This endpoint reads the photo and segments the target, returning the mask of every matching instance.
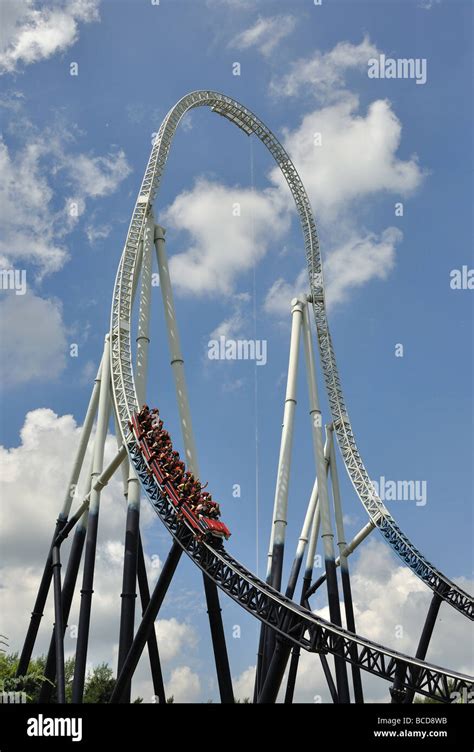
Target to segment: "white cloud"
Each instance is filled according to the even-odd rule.
[[[168,662],[180,655],[184,643],[194,648],[198,642],[197,634],[194,628],[188,624],[180,622],[175,617],[168,619],[160,619],[155,625],[155,630],[160,648],[160,659],[164,662]]]
[[[353,236],[346,242],[329,253],[324,266],[326,286],[326,297],[328,306],[345,301],[351,290],[362,286],[373,279],[386,279],[389,274],[394,267],[396,255],[396,246],[403,238],[402,232],[394,227],[389,227],[381,233],[380,238],[373,233],[368,233],[361,237]]]
[[[0,237],[0,257],[2,264],[7,265],[10,261],[27,260],[40,264],[43,272],[54,272],[63,266],[68,254],[53,229],[54,219],[54,212],[51,207],[53,191],[40,164],[40,157],[44,148],[40,142],[30,143],[12,157],[5,143],[0,140],[0,170],[3,176],[0,186],[0,204],[2,208],[2,229]]]
[[[189,666],[180,666],[173,670],[169,682],[167,683],[166,692],[167,696],[173,696],[175,701],[179,703],[191,703],[196,701],[200,698],[201,686],[198,675],[192,672]]]
[[[423,175],[415,155],[408,160],[401,160],[397,155],[401,139],[401,124],[387,100],[378,100],[371,103],[365,114],[359,112],[359,102],[356,96],[348,95],[338,102],[307,114],[296,129],[286,133],[284,142],[305,186],[318,219],[323,222],[335,221],[339,213],[351,207],[354,202],[378,196],[386,192],[408,195],[421,185]],[[272,174],[273,180],[282,186],[284,179],[275,168]],[[321,134],[321,146],[315,135]]]
[[[99,240],[106,239],[109,235],[112,229],[111,225],[102,225],[96,226],[92,225],[88,225],[85,229],[88,241],[92,246]]]
[[[409,196],[421,185],[424,175],[415,155],[405,161],[398,157],[402,128],[388,101],[378,100],[371,103],[365,113],[360,113],[358,98],[346,93],[339,101],[307,114],[295,129],[286,133],[284,142],[306,188],[320,229],[332,239],[333,246],[324,254],[323,265],[327,304],[331,305],[346,300],[350,290],[359,287],[375,278],[386,279],[396,262],[396,247],[403,236],[395,227],[388,227],[379,235],[361,228],[358,214],[363,211],[368,202],[390,193],[400,197]],[[308,288],[305,270],[301,271],[294,282],[279,278],[272,285],[266,296],[265,311],[286,316],[290,299]],[[278,185],[290,204],[292,200],[281,175],[275,167],[270,175],[274,184]]]
[[[31,128],[23,144],[14,150],[0,140],[0,168],[3,177],[0,187],[0,204],[2,208],[2,230],[0,236],[0,263],[4,265],[31,262],[37,267],[39,277],[56,272],[63,267],[68,258],[68,252],[63,240],[74,228],[85,210],[87,199],[109,195],[118,188],[130,172],[123,150],[115,150],[104,156],[69,151],[73,136],[64,126],[38,132]],[[57,208],[58,200],[64,203],[62,208]],[[59,186],[58,181],[62,178],[64,185]]]
[[[20,435],[21,441],[20,445],[9,449],[0,446],[0,461],[2,469],[0,485],[0,499],[13,501],[6,514],[4,510],[0,534],[0,547],[3,561],[26,564],[35,563],[43,556],[65,493],[76,448],[79,441],[80,429],[72,415],[57,416],[51,409],[43,408],[28,412]],[[102,492],[100,534],[102,540],[122,540],[125,520],[121,476],[119,472]],[[109,436],[106,443],[105,464],[111,461],[117,450],[115,437]],[[149,505],[143,505],[143,521],[145,525],[156,518]],[[91,455],[88,450],[78,493],[83,491],[85,476],[90,466]]]
[[[0,447],[0,547],[2,553],[2,565],[0,569],[1,614],[1,631],[8,636],[9,648],[12,652],[21,649],[57,515],[65,494],[74,454],[79,440],[80,428],[71,415],[57,416],[51,409],[38,409],[28,413],[21,431],[20,446],[9,448]],[[126,507],[122,491],[122,476],[119,470],[102,493],[98,536],[88,666],[106,661],[116,671],[122,580],[125,520]],[[192,654],[197,644],[197,636],[193,627],[171,618],[158,621],[155,626],[159,641],[160,656],[165,672],[165,684],[171,673],[172,689],[184,700],[195,692],[198,681],[194,674],[188,674],[182,665],[188,653]],[[137,670],[133,691],[134,698],[139,693],[148,702],[152,701],[153,692],[146,650]],[[65,640],[66,655],[72,655],[75,650],[79,609],[80,574]],[[34,655],[40,655],[47,650],[54,618],[51,596],[46,607]],[[145,539],[145,561],[151,589],[161,569],[161,557],[153,544],[148,546]],[[143,502],[141,514],[142,536],[146,536],[151,522],[160,525],[149,504]],[[105,454],[105,464],[111,460],[116,451],[116,438],[108,435]],[[65,565],[72,536],[62,546],[62,560]],[[172,675],[177,659],[180,667],[174,679]],[[89,469],[91,457],[88,451],[84,465]],[[83,493],[85,480],[81,477],[79,495]],[[187,677],[191,680],[188,694],[185,685]],[[138,623],[141,611],[137,605],[136,618]]]
[[[418,7],[425,10],[430,10],[436,5],[440,4],[442,0],[420,0]]]
[[[290,318],[290,304],[292,299],[296,297],[304,299],[309,290],[308,275],[307,271],[304,267],[296,278],[294,283],[287,282],[284,278],[280,278],[275,281],[267,293],[264,303],[264,310],[268,313]]]
[[[62,318],[62,307],[58,301],[45,299],[30,293],[19,296],[9,291],[0,303],[0,344],[2,355],[0,362],[0,379],[4,387],[24,385],[32,381],[54,382],[66,367],[67,344],[65,327]]]
[[[408,568],[400,564],[383,542],[372,539],[364,543],[357,561],[351,568],[351,582],[358,634],[400,652],[411,655],[415,653],[432,594]],[[435,628],[427,656],[428,662],[454,670],[472,673],[473,652],[468,620],[443,603]],[[317,656],[302,650],[294,700],[300,703],[331,702],[325,679]],[[366,702],[390,702],[389,683],[362,671],[362,680]],[[236,698],[253,697],[255,667],[251,666],[242,672],[234,682]],[[328,607],[315,610],[322,618],[328,619]],[[279,699],[281,703],[286,685],[286,675]],[[465,588],[473,585],[464,580],[460,585]],[[333,660],[330,656],[329,662],[331,669]]]
[[[378,54],[378,49],[366,36],[360,44],[356,45],[346,41],[338,43],[333,49],[325,53],[317,51],[309,58],[302,58],[292,63],[290,72],[281,78],[274,78],[271,83],[270,88],[271,93],[277,96],[287,96],[292,97],[301,94],[308,94],[327,101],[339,98],[344,89],[346,73],[351,70],[367,71],[368,60]]]
[[[362,286],[375,279],[386,279],[394,267],[396,260],[396,246],[403,239],[403,234],[398,228],[388,227],[378,237],[373,231],[358,235],[355,231],[342,243],[329,251],[323,264],[324,274],[326,306],[330,308],[346,301],[351,291]],[[295,297],[304,297],[309,291],[308,274],[306,268],[303,268],[292,283],[280,278],[275,281],[267,293],[264,303],[264,309],[267,313],[282,317],[289,317],[290,301]]]
[[[177,289],[183,292],[203,295],[208,293],[230,295],[238,278],[262,259],[273,242],[284,234],[289,228],[290,218],[278,191],[270,189],[258,193],[247,189],[229,187],[200,178],[191,190],[179,194],[164,213],[163,221],[168,227],[189,232],[191,242],[187,248],[170,259],[170,274]],[[240,209],[240,216],[233,216]]]
[[[93,197],[109,195],[114,192],[120,183],[130,174],[131,170],[128,164],[123,149],[103,157],[94,157],[90,155],[82,154],[75,155],[71,154],[63,158],[62,167],[67,170],[69,179],[77,186],[84,195]]]
[[[255,47],[260,53],[266,57],[270,56],[280,41],[292,33],[296,25],[296,17],[287,14],[270,17],[259,17],[255,23],[250,27],[239,33],[230,41],[229,46],[234,47],[239,50],[243,50]]]
[[[244,334],[245,330],[250,326],[250,320],[248,314],[250,297],[249,293],[234,294],[229,302],[231,307],[231,312],[229,316],[219,323],[209,335],[209,339],[218,339],[221,335],[228,339],[237,339]]]
[[[0,74],[14,72],[20,64],[27,65],[49,57],[65,50],[77,41],[79,33],[79,24],[99,20],[98,8],[100,0],[69,0],[61,2],[44,2],[39,6],[35,0],[27,0],[23,3],[16,0],[2,0],[2,18],[3,32],[0,38]]]

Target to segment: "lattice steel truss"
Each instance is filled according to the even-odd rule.
[[[370,517],[394,551],[426,585],[439,594],[441,598],[470,619],[474,619],[474,603],[472,597],[433,566],[413,545],[397,524],[379,497],[375,492],[357,447],[344,399],[326,314],[321,256],[316,227],[308,197],[301,180],[287,153],[274,135],[256,115],[233,99],[216,92],[204,90],[190,93],[178,102],[167,114],[155,139],[132,217],[114,288],[111,321],[111,366],[113,393],[123,439],[127,443],[131,442],[128,422],[137,405],[133,373],[130,334],[133,282],[136,271],[137,255],[147,216],[158,190],[174,134],[182,117],[195,107],[206,106],[235,124],[248,135],[255,134],[269,150],[284,175],[294,199],[302,228],[309,276],[312,304],[315,318],[324,377],[335,430],[345,465],[358,496]]]
[[[452,703],[452,693],[472,690],[472,677],[431,665],[389,649],[347,631],[324,620],[290,600],[257,577],[229,555],[224,548],[217,548],[198,542],[192,530],[182,521],[178,520],[175,508],[168,500],[154,477],[149,474],[147,466],[135,441],[129,440],[128,452],[144,492],[169,532],[189,556],[223,591],[248,612],[275,630],[286,639],[308,651],[343,655],[346,661],[387,681],[393,681],[399,664],[407,668],[402,685],[407,688],[445,703]]]

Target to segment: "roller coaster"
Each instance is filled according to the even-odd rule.
[[[72,702],[83,702],[101,491],[116,471],[122,468],[127,508],[117,679],[110,702],[130,702],[132,676],[147,644],[154,690],[161,703],[166,699],[154,624],[183,551],[202,572],[221,702],[235,701],[218,596],[218,589],[261,622],[254,696],[254,703],[276,703],[288,668],[285,702],[293,702],[301,649],[318,655],[334,703],[363,702],[362,671],[389,681],[392,703],[411,703],[416,693],[450,704],[454,693],[472,692],[474,677],[426,663],[425,658],[440,606],[443,602],[470,620],[474,619],[473,598],[430,563],[403,532],[376,493],[359,453],[346,406],[327,320],[322,264],[316,225],[305,188],[287,152],[262,120],[235,100],[215,91],[199,90],[186,95],[168,112],[154,141],[130,223],[113,290],[110,326],[84,423],[65,498],[57,520],[18,667],[18,677],[27,672],[49,590],[53,582],[55,622],[45,672],[40,701],[50,701],[54,684],[58,702],[65,702],[64,637],[84,549],[84,561]],[[166,252],[164,228],[155,223],[153,208],[176,130],[183,117],[196,107],[207,107],[235,125],[248,136],[256,136],[268,149],[285,178],[295,202],[303,237],[309,277],[307,297],[291,301],[292,329],[287,389],[266,581],[259,578],[228,554],[224,541],[199,536],[166,491],[158,473],[154,475],[132,428],[134,418],[145,401],[149,338],[152,250],[155,246],[187,467],[200,477]],[[377,528],[390,548],[433,593],[415,657],[405,655],[356,634],[347,558]],[[286,591],[281,590],[294,410],[297,351],[302,333],[304,339],[316,477]],[[140,499],[143,494],[169,533],[173,543],[152,594],[149,590],[139,524]],[[352,485],[370,520],[349,544],[345,541],[333,434]],[[320,362],[331,413],[324,446],[309,311],[313,310]],[[93,460],[86,493],[73,514],[71,488],[77,485],[96,416]],[[330,619],[325,620],[312,612],[309,598],[326,582]],[[111,412],[116,422],[117,453],[112,462],[104,468],[104,448]],[[320,530],[324,549],[325,573],[312,582],[315,550]],[[74,529],[64,581],[61,575],[61,544]],[[293,597],[306,551],[307,557],[299,602]],[[135,631],[135,601],[138,585],[143,617]],[[336,557],[330,507],[332,498],[340,554]],[[345,619],[343,627],[337,571],[340,566]],[[352,673],[352,693],[348,676],[348,666]],[[138,297],[138,317],[133,315]],[[333,672],[327,656],[333,656]],[[131,342],[136,341],[135,357]]]

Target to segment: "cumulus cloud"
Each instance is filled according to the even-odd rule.
[[[332,247],[324,253],[324,267],[328,304],[346,301],[350,291],[374,279],[386,279],[396,261],[396,249],[402,237],[399,231],[389,226],[377,234],[361,226],[359,214],[369,202],[390,194],[407,198],[419,188],[425,175],[415,154],[405,160],[398,156],[403,127],[388,100],[375,100],[363,112],[357,96],[341,90],[339,98],[306,114],[295,128],[284,132],[284,143],[305,185],[320,228],[331,240]],[[187,249],[171,259],[171,273],[179,290],[202,295],[213,291],[226,295],[231,295],[240,276],[264,257],[268,248],[282,243],[294,211],[293,200],[281,172],[275,167],[269,173],[271,187],[258,193],[202,179],[197,181],[193,189],[181,193],[169,208],[165,219],[172,228],[186,231],[190,237]],[[272,284],[266,296],[264,307],[268,313],[285,314],[292,296],[307,291],[306,275],[301,271],[295,280],[279,278]],[[340,73],[334,78],[336,88],[341,84],[343,72],[374,52],[366,38],[359,46],[342,43],[328,53],[326,63]],[[241,316],[233,314],[221,323],[224,330],[240,328]],[[232,207],[241,204],[241,216],[232,216]]]
[[[326,295],[328,306],[345,301],[351,290],[362,286],[372,279],[386,279],[395,264],[396,246],[403,238],[402,232],[394,227],[389,227],[381,233],[379,237],[374,233],[368,233],[361,237],[353,236],[346,242],[332,251],[327,257],[325,265]]]
[[[351,568],[351,581],[357,630],[360,635],[400,652],[411,655],[415,653],[432,594],[408,568],[400,564],[383,542],[372,539],[363,544],[359,558]],[[473,655],[469,622],[450,607],[443,603],[435,628],[427,657],[428,662],[462,672],[472,673]],[[295,694],[295,702],[308,703],[331,701],[318,656],[302,650]],[[389,702],[389,683],[362,671],[362,678],[366,702]],[[240,699],[253,696],[255,666],[250,666],[235,679],[235,695]],[[314,611],[322,617],[328,620],[328,607]],[[473,587],[463,579],[461,584],[462,588]],[[283,700],[284,688],[280,694],[279,701]],[[344,608],[341,602],[341,610],[344,615]]]
[[[31,64],[65,50],[78,40],[80,24],[99,20],[98,7],[101,0],[72,0],[38,3],[34,0],[27,0],[23,3],[16,0],[2,0],[2,22],[3,30],[0,37],[0,73],[12,73],[21,65]]]
[[[119,184],[130,174],[131,170],[128,164],[123,150],[119,150],[104,157],[96,157],[84,154],[74,155],[70,154],[67,158],[63,158],[62,166],[68,172],[68,176],[74,185],[78,186],[85,196],[95,197],[108,195],[114,192]]]
[[[282,39],[283,39],[292,33],[296,25],[296,18],[288,14],[269,17],[259,17],[253,25],[234,36],[229,45],[239,50],[243,50],[255,47],[263,56],[267,57],[271,55]]]
[[[20,445],[9,448],[0,447],[1,479],[0,498],[14,500],[14,513],[6,514],[4,510],[0,534],[0,547],[4,560],[26,563],[36,562],[43,555],[55,520],[65,494],[74,456],[79,440],[81,428],[72,415],[57,416],[50,408],[40,408],[27,413],[20,435]],[[121,474],[116,474],[102,493],[100,529],[103,540],[121,540],[123,536],[124,520],[124,506]],[[115,436],[108,435],[105,451],[105,464],[111,461],[117,452]],[[91,454],[89,449],[85,459],[78,491],[80,496],[84,489],[86,475],[90,466]],[[143,505],[143,524],[147,525],[156,518],[149,505]]]
[[[85,230],[87,235],[88,241],[91,245],[95,245],[98,240],[106,239],[109,235],[112,229],[111,225],[100,225],[96,226],[92,225],[88,225]]]
[[[51,382],[57,379],[66,367],[67,344],[65,327],[62,316],[62,307],[59,301],[52,299],[44,299],[31,293],[16,295],[11,291],[0,301],[0,343],[2,354],[0,361],[0,381],[4,387],[22,386],[33,381]]]
[[[180,654],[183,643],[193,647],[197,646],[198,639],[194,628],[190,625],[179,621],[174,617],[170,619],[162,619],[157,622],[155,626],[156,635],[160,645],[162,646],[160,652],[160,657],[164,662],[168,662]]]
[[[167,695],[173,696],[176,702],[185,703],[195,702],[200,698],[201,688],[200,680],[197,674],[192,671],[189,666],[179,666],[172,671],[167,687]]]
[[[304,267],[299,273],[293,283],[288,282],[284,278],[280,278],[275,281],[270,288],[265,298],[264,305],[264,310],[268,313],[280,316],[289,316],[291,300],[296,297],[304,299],[309,290],[308,275],[307,271]]]
[[[8,636],[10,651],[18,651],[22,645],[56,518],[66,492],[73,458],[79,439],[80,429],[72,415],[59,416],[47,408],[28,412],[21,430],[19,446],[9,448],[0,447],[0,547],[2,554],[0,573],[1,608],[0,631]],[[122,478],[120,471],[102,492],[92,614],[89,665],[107,661],[115,671],[117,657],[123,562],[125,515],[126,506],[123,495]],[[192,626],[172,618],[160,620],[155,624],[166,681],[171,680],[171,688],[176,694],[176,699],[186,699],[185,678],[190,677],[190,695],[195,691],[197,678],[182,665],[188,653],[192,655],[199,641]],[[153,694],[147,658],[145,654],[139,664],[133,695],[140,694],[151,703]],[[52,602],[49,598],[34,654],[39,655],[47,650],[54,618]],[[76,647],[80,578],[65,640],[66,655],[72,655]],[[161,557],[154,545],[145,545],[145,561],[151,588],[161,569]],[[142,535],[146,536],[151,523],[159,524],[150,506],[143,503],[141,515]],[[105,464],[116,454],[116,438],[108,435],[105,453]],[[67,561],[71,535],[62,548],[63,563]],[[85,476],[83,472],[79,486],[79,497],[84,492]],[[89,451],[83,464],[88,470],[91,458]],[[177,658],[179,671],[173,679],[172,674]]]
[[[277,96],[294,97],[301,94],[306,94],[316,97],[321,100],[331,100],[339,98],[344,91],[345,79],[347,73],[352,70],[367,72],[368,60],[380,53],[377,48],[366,35],[358,45],[345,41],[339,43],[329,52],[323,53],[318,50],[308,58],[302,58],[292,63],[289,73],[280,78],[275,77],[272,81],[270,87],[271,93]]]
[[[402,127],[388,100],[378,100],[371,103],[365,113],[360,111],[358,97],[346,93],[338,101],[308,113],[294,130],[286,131],[284,143],[303,181],[320,227],[333,243],[324,252],[323,264],[327,304],[332,305],[347,300],[349,292],[374,279],[386,279],[396,263],[396,249],[402,238],[402,233],[394,227],[388,227],[379,234],[367,230],[360,226],[357,209],[383,195],[410,196],[422,183],[424,174],[415,155],[405,160],[399,158],[398,153],[401,140]],[[278,277],[267,292],[264,308],[269,314],[286,315],[291,297],[308,289],[305,271],[301,271],[294,282]],[[281,174],[275,167],[271,174],[272,181],[286,198],[290,207],[292,201]]]
[[[75,137],[64,127],[58,126],[38,132],[28,124],[29,128],[24,134],[28,136],[16,148],[10,147],[0,138],[0,168],[3,177],[0,187],[0,204],[2,208],[2,228],[0,236],[0,262],[4,265],[28,262],[33,263],[37,269],[39,277],[56,272],[63,267],[68,258],[68,252],[64,239],[73,230],[84,211],[88,199],[101,197],[112,194],[128,175],[130,171],[124,152],[116,149],[103,156],[72,151],[70,147]]]
[[[241,293],[232,296],[231,303],[232,313],[219,323],[209,335],[209,339],[218,339],[221,335],[228,339],[237,339],[244,334],[245,331],[250,325],[249,317],[246,312],[250,298],[249,293]]]
[[[164,222],[168,227],[187,232],[190,237],[189,247],[170,258],[170,274],[177,289],[185,293],[231,295],[238,278],[262,259],[273,242],[284,235],[290,224],[290,215],[285,209],[279,192],[271,189],[259,192],[237,187],[233,188],[200,178],[191,190],[180,193],[164,213]]]
[[[400,159],[397,154],[401,140],[402,125],[387,100],[377,100],[371,103],[365,113],[359,112],[359,99],[355,96],[349,95],[338,102],[308,113],[294,130],[286,132],[284,143],[303,181],[318,219],[323,222],[334,222],[343,211],[349,209],[356,202],[386,193],[409,195],[421,185],[423,174],[415,155],[407,160]],[[272,174],[273,181],[283,186],[283,178],[275,168]],[[318,133],[321,137],[321,146],[319,140]]]
[[[368,231],[359,235],[354,231],[346,241],[330,250],[326,256],[324,264],[324,275],[326,303],[329,309],[335,305],[345,302],[352,291],[375,279],[386,279],[396,264],[396,245],[401,242],[403,235],[399,228],[389,227],[379,235]],[[306,268],[302,268],[294,282],[289,282],[283,278],[278,278],[267,292],[264,303],[264,309],[267,313],[281,317],[288,317],[290,301],[295,297],[303,299],[309,290],[308,274]]]

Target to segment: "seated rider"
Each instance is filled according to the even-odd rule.
[[[147,418],[148,418],[149,414],[149,408],[147,404],[144,404],[138,413],[137,417],[139,422],[141,422]]]

